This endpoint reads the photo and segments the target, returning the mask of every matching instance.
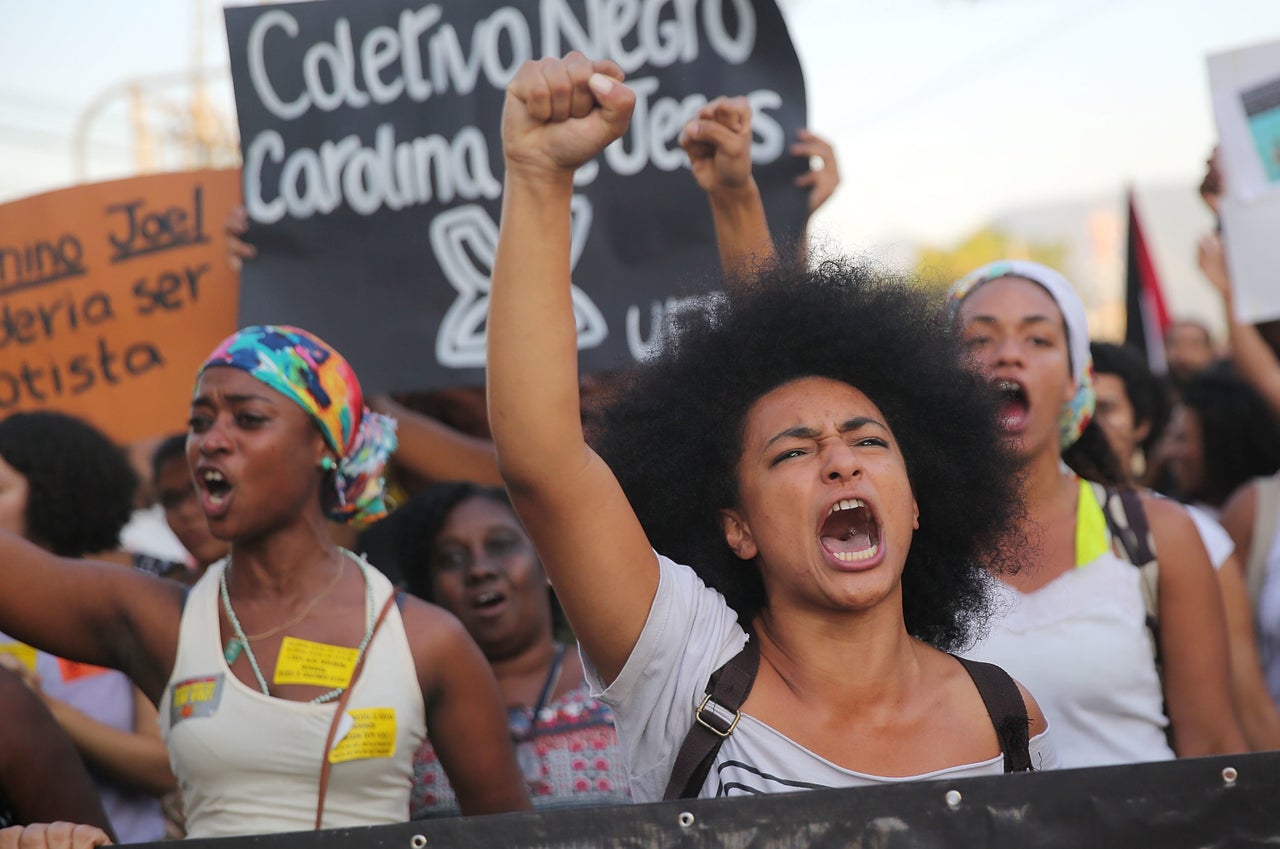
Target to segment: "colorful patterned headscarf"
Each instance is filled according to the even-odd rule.
[[[948,313],[953,327],[956,322],[961,302],[985,283],[1004,277],[1019,277],[1037,283],[1051,295],[1064,317],[1071,371],[1077,390],[1072,400],[1063,406],[1059,418],[1059,431],[1062,452],[1076,442],[1093,416],[1096,402],[1093,384],[1093,371],[1086,312],[1083,303],[1066,278],[1058,272],[1038,263],[1021,260],[1002,260],[985,265],[966,275],[952,285],[947,294]]]
[[[212,366],[228,366],[241,369],[299,405],[317,424],[326,441],[339,458],[333,477],[336,497],[328,515],[332,520],[362,526],[385,515],[383,470],[388,457],[396,448],[395,421],[369,410],[364,404],[362,391],[353,369],[341,354],[314,335],[295,327],[266,325],[243,328],[223,341],[200,368],[197,377]]]

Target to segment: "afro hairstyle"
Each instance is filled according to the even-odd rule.
[[[1219,506],[1239,487],[1254,477],[1268,476],[1280,469],[1280,423],[1255,388],[1226,364],[1212,367],[1190,379],[1183,387],[1181,404],[1195,412],[1200,422],[1204,474],[1203,491],[1179,494]]]
[[[905,624],[910,635],[949,651],[970,645],[985,624],[989,610],[989,572],[1015,572],[1020,563],[1013,529],[1022,512],[1021,479],[997,429],[995,398],[985,380],[966,367],[957,340],[947,330],[941,301],[935,294],[871,266],[830,258],[807,270],[781,266],[761,272],[728,295],[704,299],[698,307],[679,312],[664,330],[663,346],[651,360],[633,370],[606,411],[596,447],[619,480],[655,550],[692,567],[707,585],[721,592],[746,628],[768,603],[759,570],[746,565],[728,548],[719,517],[721,509],[739,506],[736,470],[743,448],[745,421],[752,405],[769,391],[803,377],[825,377],[857,387],[881,409],[900,446],[920,512],[920,527],[913,536],[902,579]]]
[[[26,523],[28,538],[61,556],[78,557],[117,548],[121,531],[131,516],[138,480],[123,451],[102,433],[81,419],[55,412],[15,413],[0,421],[0,457],[28,480]]]
[[[1152,451],[1160,439],[1168,422],[1170,410],[1165,390],[1158,377],[1152,372],[1139,352],[1133,347],[1112,343],[1095,341],[1090,344],[1095,373],[1115,375],[1122,381],[1126,395],[1133,409],[1135,425],[1149,424],[1149,432],[1140,445],[1144,451]]]

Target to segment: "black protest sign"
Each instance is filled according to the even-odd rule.
[[[473,0],[419,4],[388,0],[326,0],[296,4],[230,8],[226,16],[244,162],[244,196],[259,257],[246,265],[241,282],[240,323],[289,323],[312,330],[345,352],[370,391],[481,382],[488,283],[496,243],[502,186],[500,119],[505,87],[523,60],[573,51],[618,61],[639,98],[628,133],[579,172],[573,202],[574,301],[584,370],[608,369],[646,355],[656,323],[679,297],[708,287],[718,264],[710,212],[677,141],[684,122],[704,103],[720,94],[748,96],[754,108],[753,160],[773,230],[783,238],[799,234],[807,211],[807,197],[791,183],[808,166],[786,151],[805,118],[804,78],[781,16],[773,0],[517,0],[503,4]]]

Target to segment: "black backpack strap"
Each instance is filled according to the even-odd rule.
[[[1139,494],[1135,490],[1126,488],[1122,489],[1107,487],[1103,509],[1110,531],[1119,541],[1131,563],[1140,567],[1146,565],[1157,558],[1150,541],[1150,527]],[[1125,523],[1121,525],[1111,505],[1114,498],[1119,498]]]
[[[1146,614],[1146,621],[1156,665],[1161,674],[1163,661],[1159,637],[1158,564],[1149,523],[1139,493],[1133,489],[1105,487],[1102,505],[1108,528],[1123,550],[1126,558],[1143,573],[1140,580]],[[1114,505],[1118,501],[1121,509],[1117,511]]]
[[[1005,773],[1033,771],[1029,750],[1029,732],[1030,722],[1025,703],[1016,682],[1005,670],[993,664],[956,657],[972,679],[982,699],[993,724],[1004,758],[1004,769]]]
[[[1154,665],[1164,691],[1163,656],[1159,631],[1158,557],[1148,519],[1139,492],[1129,488],[1108,487],[1104,487],[1103,511],[1111,534],[1119,541],[1125,556],[1140,572],[1140,584],[1145,610],[1145,622],[1152,650]],[[1169,744],[1173,748],[1172,723],[1164,728]],[[1168,716],[1167,698],[1161,710]],[[1121,506],[1118,512],[1114,507],[1116,501]],[[1100,484],[1094,484],[1096,491]]]
[[[759,647],[754,635],[749,635],[748,641],[741,651],[713,673],[708,682],[705,695],[695,714],[695,719],[680,748],[664,796],[664,800],[696,797],[707,777],[715,755],[725,739],[735,730],[740,714],[740,709],[752,688],[759,665]]]

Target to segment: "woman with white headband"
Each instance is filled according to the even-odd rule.
[[[1246,749],[1232,705],[1225,620],[1213,571],[1192,521],[1178,504],[1131,490],[1093,414],[1092,368],[1084,306],[1065,278],[1051,269],[1032,262],[1004,261],[984,266],[955,284],[948,295],[955,326],[976,367],[983,370],[1000,399],[999,427],[1022,466],[1027,508],[1023,530],[1038,548],[1037,567],[1001,576],[995,590],[1005,607],[988,636],[968,655],[1003,665],[1037,695],[1058,738],[1063,766],[1076,767],[1218,754]],[[1146,542],[1155,552],[1157,566],[1139,569],[1131,550]],[[1101,496],[1091,480],[1110,486]]]

